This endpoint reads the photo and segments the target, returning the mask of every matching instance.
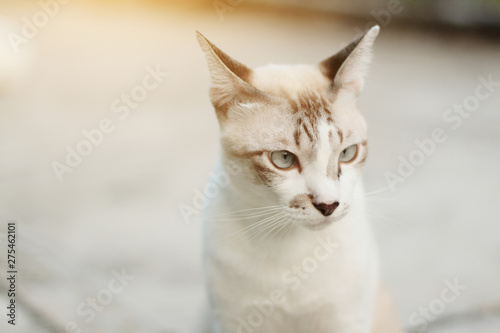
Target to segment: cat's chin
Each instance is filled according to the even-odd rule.
[[[333,222],[334,224],[334,220],[329,218],[324,218],[323,220],[313,223],[308,223],[303,226],[307,228],[308,229],[314,231],[320,231],[325,229],[331,225]]]
[[[318,219],[314,221],[307,221],[309,222],[303,224],[304,227],[310,230],[316,231],[320,231],[325,229],[331,225],[341,220],[347,215],[348,211],[344,209],[344,211],[337,215],[335,214],[331,216]]]

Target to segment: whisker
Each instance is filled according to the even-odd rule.
[[[259,226],[256,227],[262,227],[260,228],[254,228],[258,230],[252,230],[255,231],[255,232],[253,236],[258,236],[261,232],[266,230],[270,228],[280,221],[279,220],[283,218],[287,214],[286,212],[282,212],[282,213],[276,215],[272,218],[267,221],[265,221],[266,225],[262,226],[262,223],[259,223]]]
[[[368,203],[376,201],[389,201],[398,202],[399,200],[395,198],[388,197],[374,196],[365,196],[365,198]]]
[[[261,211],[265,211],[269,209],[277,208],[281,208],[285,206],[281,205],[270,205],[272,206],[267,206],[252,208],[245,209],[234,211],[227,212],[211,216],[213,217],[217,217],[220,216],[230,215],[238,213],[246,212]]]
[[[370,195],[375,194],[386,191],[387,190],[393,188],[390,186],[386,186],[388,187],[383,188],[373,191],[369,192],[365,192],[365,195]]]
[[[263,236],[261,240],[264,241],[269,234],[270,238],[269,240],[265,245],[266,248],[268,243],[272,241],[273,237],[278,233],[279,233],[279,230],[286,224],[290,217],[290,215],[287,211],[286,214],[276,221],[277,222],[273,224],[275,225]],[[288,219],[286,222],[285,219],[288,218]]]
[[[260,230],[265,229],[268,227],[264,225],[274,223],[274,221],[282,217],[283,213],[279,213],[277,214],[272,216],[253,224],[248,226],[241,230],[241,234],[246,233],[258,232]]]
[[[267,222],[263,227],[259,229],[251,236],[249,240],[252,241],[264,232],[267,231],[266,235],[276,227],[276,225],[280,223],[281,219],[287,215],[288,213],[286,212],[281,213],[272,220]],[[264,237],[260,239],[262,240],[266,237],[264,235]]]
[[[277,211],[281,211],[283,209],[279,208],[274,208],[274,209],[266,211],[261,212],[257,212],[252,214],[241,216],[235,216],[231,218],[206,218],[203,220],[210,221],[228,221],[241,220],[252,219],[254,218],[268,215]]]
[[[273,240],[272,239],[277,235],[280,235],[280,233],[283,229],[283,228],[287,227],[291,219],[290,216],[287,216],[284,218],[288,217],[288,218],[285,222],[285,219],[282,219],[280,222],[281,226],[279,226],[275,232],[271,235],[269,242]],[[266,246],[267,248],[267,243]],[[281,236],[283,236],[282,234]]]
[[[249,224],[250,225],[246,226],[240,230],[237,231],[218,240],[226,239],[231,237],[235,235],[239,235],[241,237],[248,233],[252,232],[253,229],[257,229],[257,230],[263,225],[275,219],[280,216],[284,212],[278,212],[280,213],[275,213],[274,215],[266,217],[265,219],[257,221],[257,222]]]

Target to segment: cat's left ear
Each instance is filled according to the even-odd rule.
[[[331,80],[333,90],[337,91],[343,89],[359,94],[362,89],[367,70],[372,58],[372,52],[373,44],[379,32],[380,28],[377,24],[369,30],[362,36],[352,42],[347,46],[336,54],[321,62],[319,66],[322,73]]]
[[[197,32],[197,37],[200,45],[206,56],[210,73],[212,84],[210,91],[210,96],[213,104],[219,116],[226,116],[230,106],[240,102],[245,102],[266,99],[270,98],[265,93],[254,87],[249,82],[250,78],[253,73],[251,69],[227,55],[204,37],[201,33]]]

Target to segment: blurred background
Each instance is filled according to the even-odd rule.
[[[194,332],[204,299],[201,257],[200,200],[218,153],[218,125],[207,95],[209,82],[206,62],[195,40],[196,29],[233,57],[252,67],[275,63],[315,63],[335,53],[373,23],[383,28],[375,46],[375,57],[360,105],[370,127],[370,155],[365,176],[370,212],[380,247],[384,279],[394,297],[404,326],[411,332],[498,333],[500,328],[500,215],[497,202],[500,185],[500,0],[373,0],[343,1],[255,0],[177,1],[4,0],[0,2],[0,288],[0,332],[123,332]],[[17,326],[8,325],[7,225],[14,220],[17,226]]]

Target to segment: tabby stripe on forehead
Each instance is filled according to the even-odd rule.
[[[309,119],[312,123],[313,122],[317,120],[322,108],[321,105],[318,104],[313,101],[310,96],[302,96],[300,97],[299,98],[299,103],[304,111],[303,113],[305,117]]]
[[[319,137],[318,128],[318,124],[321,117],[324,117],[328,123],[333,123],[333,117],[327,101],[322,95],[314,91],[303,91],[295,95],[288,98],[290,107],[292,112],[297,115],[297,124],[293,135],[296,146],[300,146],[300,137],[303,131],[313,144]]]
[[[340,139],[340,143],[344,142],[343,141],[343,134],[342,130],[338,129],[337,128],[337,132]]]
[[[331,113],[332,114],[328,106],[326,105],[325,104],[324,111],[330,116],[326,119],[331,119],[329,120],[333,121],[331,117]]]
[[[298,113],[299,110],[299,106],[296,100],[292,99],[289,100],[289,101],[292,111],[293,115],[294,114]]]
[[[300,134],[298,129],[296,129],[294,133],[294,137],[295,143],[297,147],[300,147]]]
[[[302,124],[302,119],[298,117],[296,127],[294,133],[294,137],[295,143],[297,147],[300,147],[300,128]]]
[[[306,124],[302,124],[302,127],[312,143],[314,141],[312,136],[308,129],[307,125]]]

